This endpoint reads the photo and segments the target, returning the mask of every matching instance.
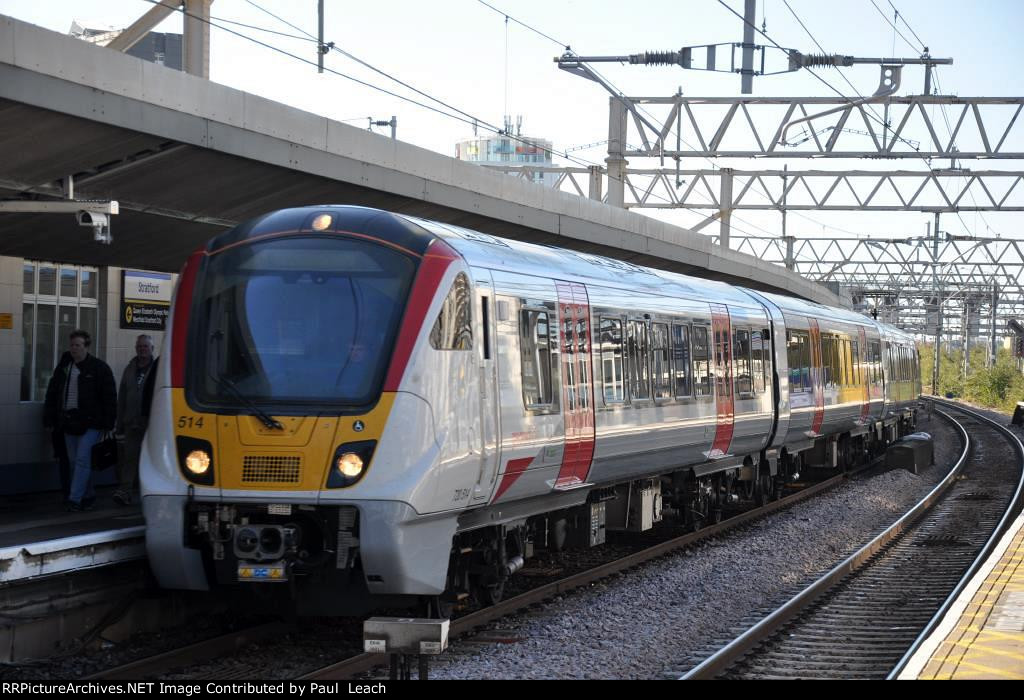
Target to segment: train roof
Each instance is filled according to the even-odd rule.
[[[715,301],[737,306],[755,307],[759,304],[741,288],[713,280],[707,280],[641,266],[629,262],[562,248],[506,239],[452,225],[410,217],[406,218],[442,238],[466,259],[471,265],[567,280],[575,280],[617,288],[626,288],[656,295],[703,301]]]
[[[212,239],[205,249],[213,254],[243,240],[281,233],[312,231],[312,222],[320,214],[329,213],[334,217],[328,230],[358,233],[380,237],[419,255],[423,254],[434,237],[441,237],[472,265],[568,280],[579,280],[620,289],[626,288],[660,296],[674,297],[706,302],[711,301],[746,307],[758,307],[758,296],[767,299],[784,311],[810,316],[827,314],[833,318],[853,323],[875,325],[890,337],[912,342],[913,336],[895,327],[880,323],[851,310],[827,306],[803,299],[747,289],[724,283],[636,265],[629,262],[558,247],[511,240],[457,226],[371,208],[345,205],[312,205],[274,211],[241,224]]]

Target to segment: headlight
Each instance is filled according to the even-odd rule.
[[[204,450],[194,450],[187,455],[185,459],[185,466],[190,472],[198,476],[206,473],[209,469],[211,461],[209,454]]]
[[[370,466],[372,457],[377,443],[376,439],[343,444],[336,449],[330,464],[326,487],[330,489],[347,487],[353,485],[363,477]]]
[[[207,440],[181,435],[175,437],[180,475],[190,483],[207,486],[213,486],[215,481],[215,467],[212,444]]]
[[[346,452],[337,458],[335,466],[340,473],[346,477],[350,478],[354,478],[359,476],[363,469],[364,463],[362,458],[357,454],[353,452]]]
[[[320,214],[313,219],[311,226],[314,231],[322,231],[326,230],[331,226],[333,218],[331,214]]]

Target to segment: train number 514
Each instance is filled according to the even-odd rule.
[[[190,428],[202,428],[204,424],[204,417],[201,416],[197,418],[193,416],[179,416],[177,422],[177,426],[179,429]]]

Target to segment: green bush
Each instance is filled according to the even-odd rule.
[[[999,349],[994,367],[985,368],[987,350],[981,346],[971,349],[968,372],[965,380],[962,376],[963,355],[961,351],[949,352],[943,350],[940,366],[938,394],[942,396],[950,392],[973,403],[1011,413],[1017,401],[1024,401],[1024,377],[1018,369],[1018,360],[1008,351]],[[931,392],[932,372],[934,361],[934,345],[919,343],[918,348],[921,358],[922,387],[925,394]]]

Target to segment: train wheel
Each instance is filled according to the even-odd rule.
[[[429,619],[449,619],[453,614],[455,607],[454,601],[443,594],[439,596],[428,596],[424,598],[425,617]]]
[[[706,523],[711,513],[712,497],[709,492],[712,487],[710,480],[698,480],[690,476],[685,487],[684,512],[684,523],[694,531],[700,530]]]
[[[724,475],[720,474],[716,474],[711,477],[711,493],[708,499],[708,504],[705,512],[709,516],[704,519],[714,525],[722,521],[724,505],[729,502],[731,487],[731,480]]]
[[[759,506],[764,507],[774,496],[775,484],[768,468],[764,465],[759,465],[757,477],[757,502]]]
[[[852,467],[850,445],[850,438],[843,434],[839,439],[836,446],[837,454],[837,467],[840,472],[845,473],[849,472]]]
[[[474,596],[480,604],[486,606],[495,605],[502,600],[504,591],[504,581],[490,584],[478,584],[474,586],[473,591]]]

